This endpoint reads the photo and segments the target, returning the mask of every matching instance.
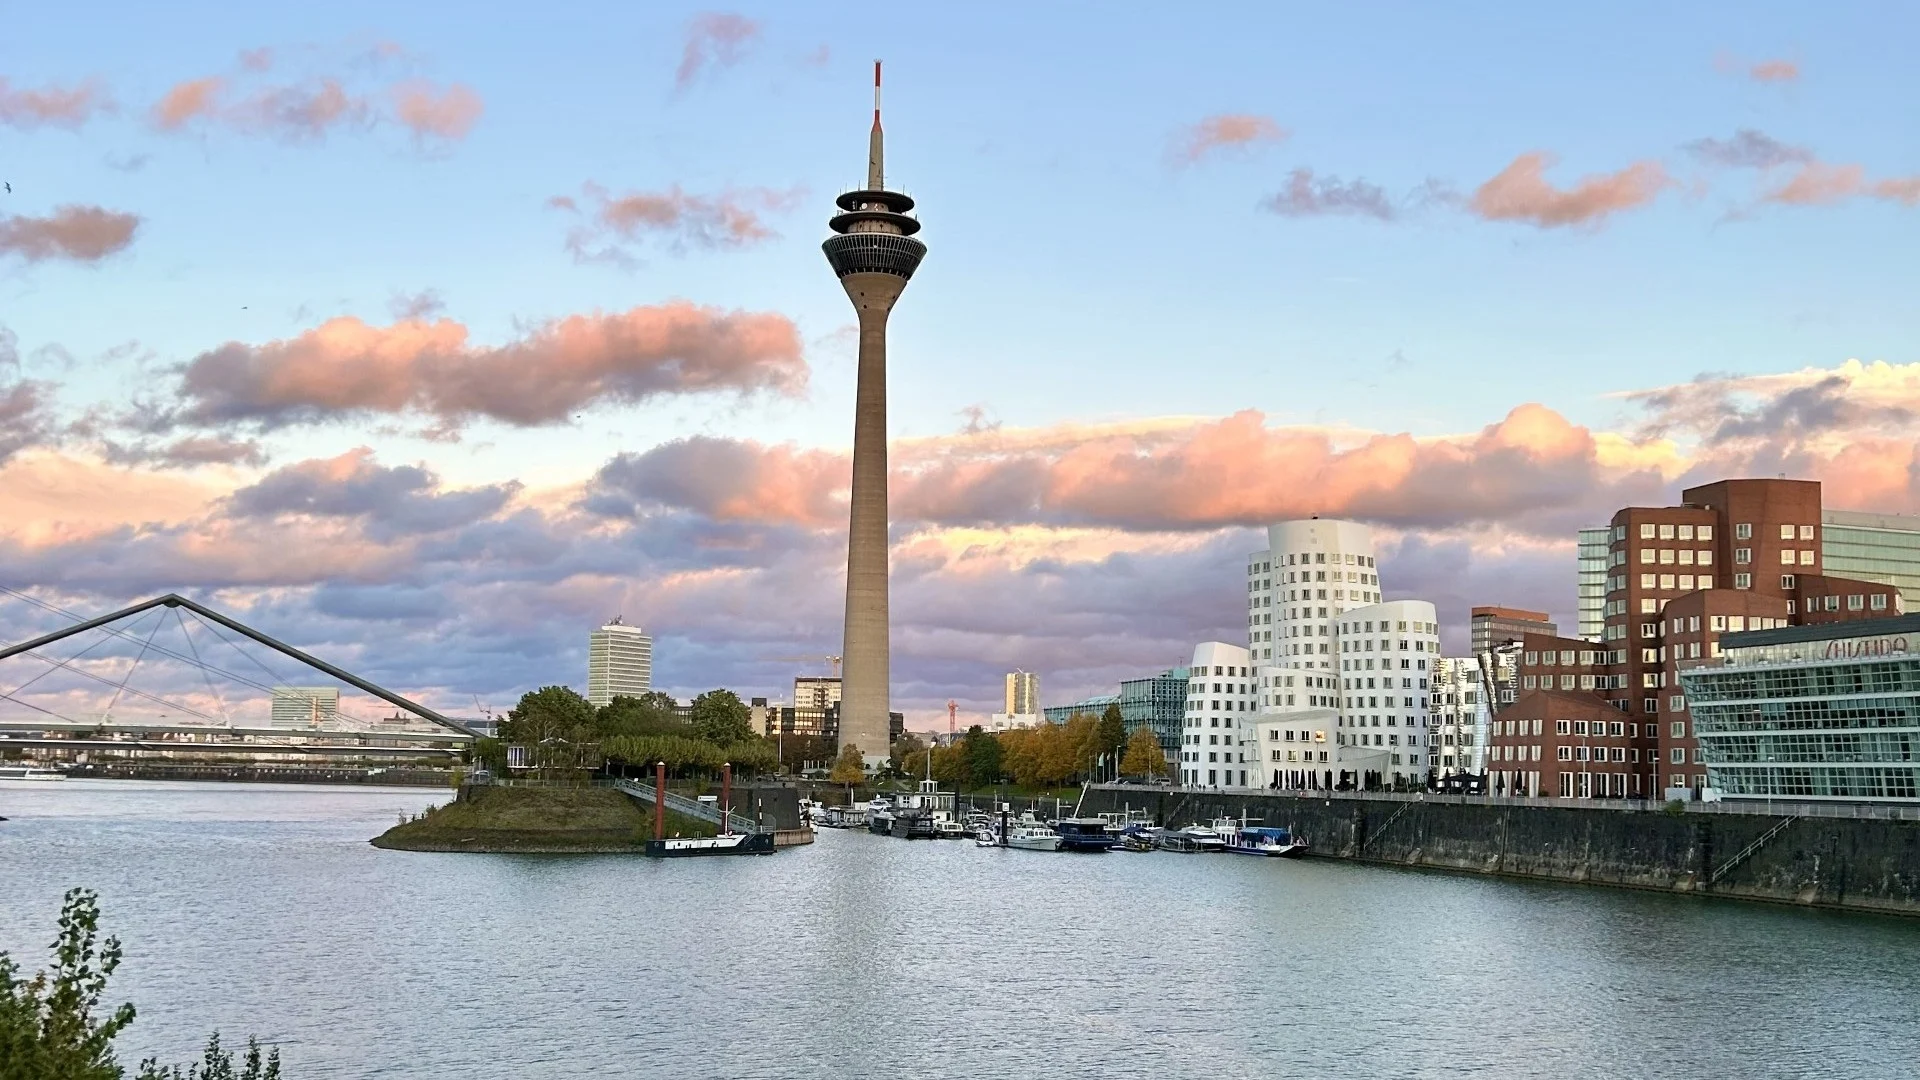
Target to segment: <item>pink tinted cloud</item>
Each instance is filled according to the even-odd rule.
[[[1863,165],[1851,163],[1839,164],[1811,160],[1804,163],[1785,181],[1763,194],[1763,201],[1796,206],[1830,205],[1864,197],[1899,203],[1906,206],[1920,205],[1920,176],[1897,177],[1880,179],[1870,178]]]
[[[1216,114],[1180,130],[1174,137],[1169,153],[1175,164],[1191,165],[1224,151],[1246,150],[1257,146],[1279,144],[1291,135],[1269,116],[1250,114]]]
[[[107,210],[96,206],[67,205],[58,207],[52,215],[45,217],[16,216],[0,218],[0,255],[16,255],[30,262],[59,259],[90,263],[97,262],[125,249],[132,241],[141,219],[136,215]]]
[[[151,109],[151,120],[157,128],[169,131],[178,130],[193,121],[213,116],[218,112],[221,98],[226,88],[226,80],[216,75],[181,82],[170,88]]]
[[[1767,83],[1796,81],[1800,76],[1802,71],[1797,63],[1786,59],[1769,59],[1756,62],[1747,68],[1747,75],[1755,81]]]
[[[475,345],[466,327],[455,320],[408,320],[377,327],[351,317],[336,318],[290,339],[255,345],[233,342],[198,356],[181,369],[175,421],[198,424],[242,423],[269,427],[361,414],[421,413],[449,426],[484,417],[520,427],[563,422],[577,411],[601,402],[632,403],[669,395],[708,392],[800,394],[808,373],[796,326],[783,315],[721,310],[679,301],[609,314],[576,315],[549,321],[500,346]]]
[[[689,194],[676,185],[660,192],[631,192],[615,196],[598,184],[584,184],[582,200],[560,195],[549,200],[549,206],[585,214],[586,222],[569,232],[567,246],[578,261],[626,258],[623,246],[654,238],[672,250],[741,248],[778,237],[763,215],[790,210],[804,194],[800,189],[781,191],[760,188],[725,191],[713,196]]]
[[[1467,204],[1471,211],[1485,220],[1520,221],[1543,228],[1585,225],[1598,226],[1613,214],[1649,204],[1675,182],[1657,161],[1637,162],[1617,172],[1584,177],[1570,189],[1555,188],[1543,175],[1556,159],[1542,151],[1521,154],[1501,172],[1480,186]]]
[[[14,88],[5,77],[0,77],[0,124],[26,130],[44,126],[77,129],[96,113],[111,108],[111,102],[103,86],[93,79],[71,87],[48,86],[40,89]]]
[[[675,76],[675,90],[684,92],[708,70],[732,66],[743,59],[748,49],[759,37],[761,30],[760,22],[737,14],[709,11],[696,16],[689,24],[683,45],[682,58]]]
[[[465,139],[485,109],[478,94],[469,87],[454,83],[441,92],[426,82],[411,81],[392,88],[396,119],[417,138]]]

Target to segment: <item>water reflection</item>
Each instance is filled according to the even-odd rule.
[[[283,1044],[291,1080],[319,1077],[840,1076],[1884,1076],[1907,1075],[1918,1056],[1920,926],[1906,921],[1362,867],[1319,859],[1287,864],[1223,856],[1055,855],[827,832],[814,847],[763,859],[651,862],[626,857],[482,856],[378,852],[365,839],[444,792],[89,783],[1,785],[0,947],[37,955],[64,887],[95,886],[129,954],[118,989],[142,1007],[123,1056],[187,1056],[206,1029],[258,1033]]]

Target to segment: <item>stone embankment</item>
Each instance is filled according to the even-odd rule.
[[[1162,824],[1176,826],[1245,814],[1253,822],[1294,828],[1311,843],[1314,855],[1409,867],[1707,895],[1836,909],[1920,916],[1920,820],[1809,816],[1718,803],[1713,811],[1620,808],[1574,802],[1526,805],[1457,798],[1252,795],[1116,786],[1089,790],[1083,813],[1144,809]]]

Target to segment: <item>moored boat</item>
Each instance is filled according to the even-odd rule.
[[[1308,845],[1286,828],[1236,825],[1223,832],[1224,850],[1231,853],[1284,858],[1300,858],[1306,853]]]
[[[0,779],[12,779],[32,781],[63,781],[67,779],[66,773],[57,769],[28,766],[0,766]]]
[[[1021,822],[1011,827],[1002,846],[1027,850],[1059,851],[1061,847],[1062,839],[1060,835],[1044,824]]]
[[[731,855],[765,855],[774,853],[773,835],[769,833],[736,833],[722,836],[652,839],[645,842],[645,854],[652,857],[685,857]]]
[[[1102,852],[1110,850],[1116,842],[1115,836],[1108,831],[1105,822],[1098,818],[1067,818],[1052,822],[1052,829],[1060,838],[1060,849],[1081,852]]]

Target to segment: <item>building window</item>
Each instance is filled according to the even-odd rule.
[[[1780,579],[1780,588],[1784,591],[1792,591],[1795,587],[1795,575],[1791,574],[1783,574]]]
[[[1696,539],[1703,541],[1711,541],[1713,538],[1713,526],[1703,524],[1696,527]]]
[[[1565,735],[1569,734],[1570,730],[1571,721],[1563,719],[1555,721],[1555,733],[1558,735]]]
[[[1814,566],[1815,554],[1812,550],[1802,550],[1799,554],[1799,565],[1804,566]]]
[[[1823,608],[1827,611],[1837,611],[1839,608],[1839,594],[1833,594],[1823,597]]]
[[[1787,549],[1783,549],[1780,553],[1782,565],[1794,566],[1795,560],[1795,553],[1791,550]]]
[[[1875,594],[1870,599],[1870,609],[1878,611],[1887,609],[1887,596],[1884,594]]]
[[[1751,589],[1751,574],[1747,573],[1737,573],[1733,576],[1734,580],[1734,589]]]
[[[1712,557],[1713,553],[1711,549],[1704,549],[1696,552],[1696,563],[1702,566],[1711,565],[1713,561]]]
[[[1738,565],[1745,565],[1752,563],[1752,549],[1748,548],[1736,548],[1734,552],[1734,562]]]
[[[1640,539],[1654,539],[1656,535],[1656,526],[1652,523],[1642,523],[1640,526]]]
[[[1780,532],[1780,539],[1789,541],[1794,539],[1795,535],[1795,526],[1788,524],[1783,524],[1779,526]]]
[[[1681,747],[1672,747],[1670,753],[1670,759],[1673,764],[1685,764],[1686,760],[1685,749]]]
[[[1737,540],[1749,540],[1752,536],[1752,525],[1749,523],[1739,523],[1734,526],[1734,538]]]
[[[1853,594],[1848,596],[1847,601],[1847,609],[1850,611],[1859,611],[1864,609],[1864,595],[1860,594]]]
[[[1559,746],[1557,749],[1557,759],[1563,761],[1568,761],[1572,760],[1572,747],[1566,746]]]

